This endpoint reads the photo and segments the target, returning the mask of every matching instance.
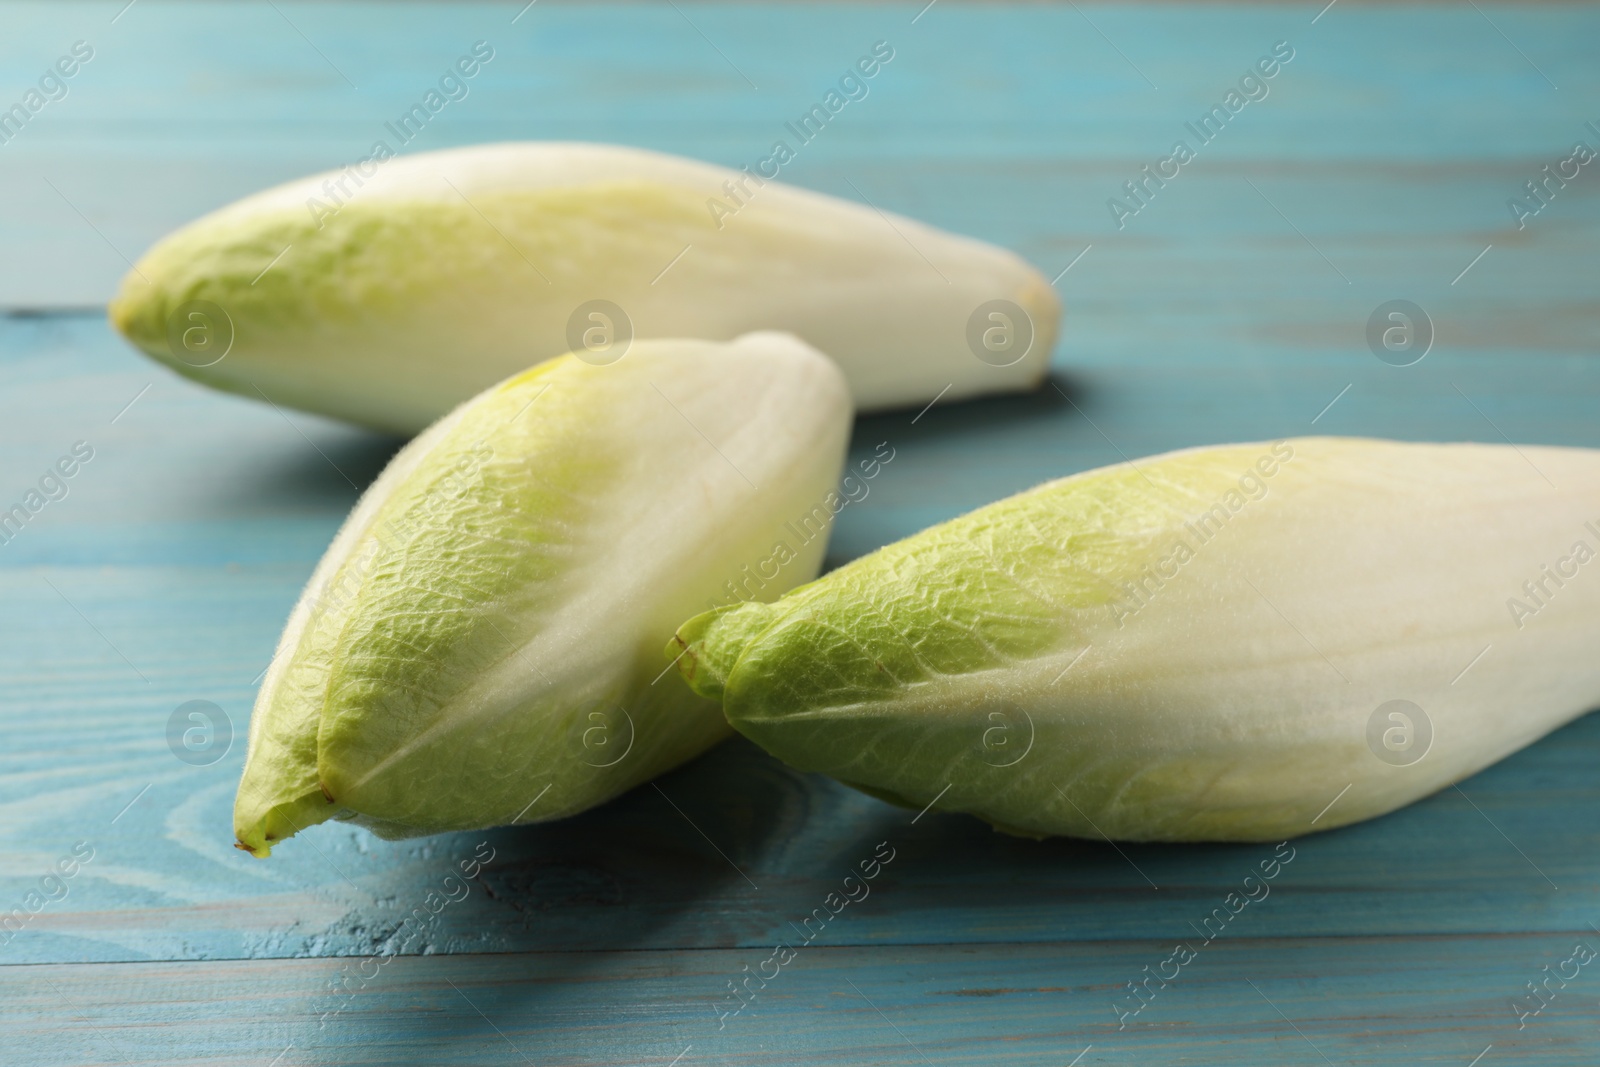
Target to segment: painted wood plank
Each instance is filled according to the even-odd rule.
[[[490,41],[497,55],[460,102],[447,106],[408,150],[513,138],[605,140],[664,149],[738,166],[759,158],[875,39],[897,50],[865,99],[849,106],[785,173],[788,180],[853,198],[852,181],[878,204],[1012,246],[1056,271],[1093,240],[1128,244],[1142,267],[1188,243],[1219,257],[1249,228],[1303,251],[1296,236],[1240,179],[1291,170],[1310,187],[1279,202],[1306,234],[1363,237],[1383,250],[1435,255],[1447,280],[1511,221],[1504,201],[1600,117],[1588,44],[1600,30],[1594,9],[1483,5],[1360,10],[1344,4],[1313,24],[1300,6],[939,6],[912,24],[918,6],[610,5],[599,17],[577,6],[539,5],[511,24],[520,4],[177,4],[143,0],[112,24],[120,0],[99,5],[10,4],[0,66],[17,95],[77,39],[97,49],[62,100],[47,106],[0,154],[9,256],[0,265],[0,306],[54,306],[103,302],[131,258],[168,229],[245,193],[359,157],[473,40]],[[1120,232],[1104,206],[1281,39],[1297,57],[1169,189]],[[1575,187],[1539,221],[1567,215],[1585,195]],[[1549,224],[1514,239],[1553,240]],[[1190,285],[1224,280],[1186,272]]]
[[[1576,976],[1564,990],[1552,980],[1547,1005],[1538,1015],[1516,1013],[1511,1000],[1585,941],[1592,950],[1600,940],[1588,929],[1576,933],[1490,938],[1287,939],[1203,942],[1184,930],[1162,940],[1081,944],[914,946],[894,952],[811,944],[759,986],[743,1012],[723,1019],[730,981],[760,968],[772,950],[436,956],[370,963],[370,979],[344,976],[335,960],[0,967],[0,997],[20,1018],[7,1032],[37,1067],[96,1064],[459,1064],[824,1064],[857,1065],[1055,1064],[1074,1067],[1150,1063],[1185,1067],[1346,1063],[1464,1067],[1471,1063],[1579,1066],[1593,1063],[1596,964],[1564,968]],[[1196,954],[1163,989],[1152,980],[1143,1010],[1129,1017],[1126,986],[1166,960],[1185,936]]]

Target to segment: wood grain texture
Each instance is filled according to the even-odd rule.
[[[400,958],[352,995],[335,994],[339,963],[325,960],[0,967],[0,994],[22,1019],[7,1035],[35,1053],[27,1062],[44,1067],[64,1065],[259,1063],[450,1064],[740,1064],[1019,1065],[1152,1063],[1201,1067],[1380,1062],[1462,1067],[1491,1045],[1483,1061],[1545,1066],[1591,1064],[1596,1015],[1592,995],[1561,995],[1519,1032],[1502,987],[1537,961],[1565,959],[1572,939],[1541,936],[1492,939],[1415,938],[1220,941],[1207,948],[1122,1031],[1112,1004],[1123,983],[1172,950],[1170,941],[1008,946],[913,946],[901,949],[810,947],[773,979],[738,1017],[718,1018],[727,980],[764,959],[765,951],[594,952]]]
[[[78,440],[95,455],[0,554],[0,912],[23,904],[49,867],[85,841],[94,857],[0,949],[6,1061],[52,1063],[673,1063],[809,1063],[1346,1063],[1471,1063],[1591,1064],[1600,1057],[1599,980],[1587,970],[1522,1030],[1510,1003],[1600,925],[1600,719],[1585,719],[1467,782],[1386,819],[1304,839],[1282,877],[1120,1032],[1114,1002],[1207,918],[1264,852],[1258,847],[1157,847],[1012,840],[962,816],[898,811],[734,743],[602,809],[561,824],[390,844],[343,825],[320,826],[260,863],[230,848],[229,816],[249,705],[287,611],[344,513],[400,442],[195,388],[132,354],[95,313],[36,313],[100,303],[136,253],[167,229],[253,189],[353,158],[474,39],[491,40],[497,57],[416,147],[524,137],[618,140],[738,165],[753,160],[875,39],[894,43],[894,62],[785,172],[791,180],[1012,246],[1056,276],[1069,312],[1052,383],[1039,394],[862,418],[852,448],[859,458],[887,440],[896,457],[838,520],[833,564],[1049,477],[1185,445],[1313,433],[1600,446],[1595,273],[1600,204],[1592,167],[1519,230],[1504,203],[1600,120],[1593,7],[1465,6],[1319,6],[959,6],[819,6],[554,6],[407,4],[169,4],[7,5],[0,43],[0,105],[7,105],[76,39],[92,40],[97,56],[19,136],[0,147],[0,342],[0,508],[11,505]],[[1119,231],[1105,205],[1279,39],[1297,50],[1272,87]],[[717,1028],[727,982],[759,964],[880,841],[897,852],[867,901],[846,908],[749,1009]],[[1427,359],[1399,369],[1373,358],[1364,335],[1373,308],[1398,297],[1426,307],[1438,333]],[[195,698],[217,703],[239,736],[215,764],[186,766],[168,749],[168,719]],[[482,840],[496,853],[468,895],[416,929],[401,923]],[[341,997],[335,985],[363,967],[377,975]]]

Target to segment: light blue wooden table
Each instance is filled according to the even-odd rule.
[[[1600,162],[1585,168],[1520,227],[1507,202],[1580,139],[1600,148],[1600,10],[1575,6],[1141,6],[862,6],[223,4],[108,1],[0,7],[0,107],[8,107],[79,40],[94,54],[0,151],[0,504],[8,508],[80,440],[94,455],[0,555],[0,910],[24,914],[0,940],[0,1059],[9,1064],[1026,1064],[1305,1064],[1572,1065],[1600,1063],[1600,969],[1585,968],[1537,1015],[1519,1019],[1512,1002],[1584,943],[1600,948],[1600,720],[1583,720],[1460,786],[1379,821],[1301,840],[1271,892],[1207,945],[1197,927],[1270,849],[1018,842],[959,815],[907,813],[785,768],[738,741],[592,814],[557,825],[386,844],[348,827],[322,825],[260,863],[231,848],[230,807],[251,700],[287,611],[356,492],[379,469],[398,442],[200,390],[142,360],[110,333],[99,310],[128,261],[168,228],[254,189],[355,158],[475,40],[491,42],[496,58],[412,147],[531,137],[621,141],[739,165],[755,158],[874,41],[891,42],[895,59],[787,170],[792,180],[1014,247],[1055,278],[1069,310],[1053,387],[1035,395],[872,417],[859,426],[858,449],[889,439],[898,457],[836,529],[834,563],[1049,477],[1178,446],[1313,433],[1600,446]],[[1295,58],[1120,229],[1108,203],[1281,40]],[[859,859],[886,840],[896,855],[866,900],[847,909],[743,1011],[723,1020],[729,982],[757,966]],[[1424,307],[1437,334],[1427,358],[1404,368],[1379,361],[1365,340],[1369,315],[1395,298]],[[236,736],[213,763],[183,763],[168,745],[169,720],[190,699],[217,703]],[[414,937],[396,930],[480,846],[493,861]],[[1125,1024],[1129,989],[1185,940],[1199,956]]]

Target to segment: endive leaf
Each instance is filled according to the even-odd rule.
[[[543,359],[587,346],[606,360],[633,338],[692,337],[725,340],[758,328],[792,331],[837,360],[859,406],[872,409],[1032,387],[1045,373],[1060,316],[1059,301],[1043,276],[1008,251],[849,202],[707,164],[635,149],[592,144],[512,143],[410,155],[375,164],[372,174],[323,173],[240,200],[165,237],[130,271],[110,309],[112,321],[136,346],[174,370],[213,387],[391,430],[413,433],[489,385]],[[715,208],[732,196],[742,205],[730,216]]]
[[[730,723],[781,759],[911,806],[971,812],[1011,832],[1147,840],[1272,840],[1383,814],[1475,772],[1591,708],[1600,698],[1600,543],[1600,453],[1581,449],[1419,444],[1325,438],[1194,449],[1098,470],[1043,485],[891,545],[769,604],[749,604],[700,615],[679,630],[680,671],[700,693],[721,698]]]
[[[565,356],[517,376],[465,404],[404,448],[363,497],[316,571],[290,621],[255,707],[249,755],[234,812],[240,845],[263,856],[277,840],[330,817],[350,818],[390,837],[556,818],[589,808],[695,755],[728,733],[715,704],[662,677],[658,651],[682,616],[711,604],[779,593],[817,574],[826,537],[801,541],[783,526],[829,495],[838,476],[851,417],[847,389],[832,362],[788,335],[765,333],[730,342],[642,341],[617,363],[599,367]]]

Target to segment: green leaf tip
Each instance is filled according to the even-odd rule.
[[[236,839],[235,847],[248,852],[257,858],[268,858],[274,844],[306,829],[335,817],[341,810],[322,789],[315,792],[253,810],[250,816],[236,821],[235,829]]]
[[[680,675],[694,692],[709,699],[722,700],[726,682],[745,647],[758,637],[770,622],[771,610],[768,604],[759,601],[713,609],[683,623],[665,650],[668,657],[675,660]]]

